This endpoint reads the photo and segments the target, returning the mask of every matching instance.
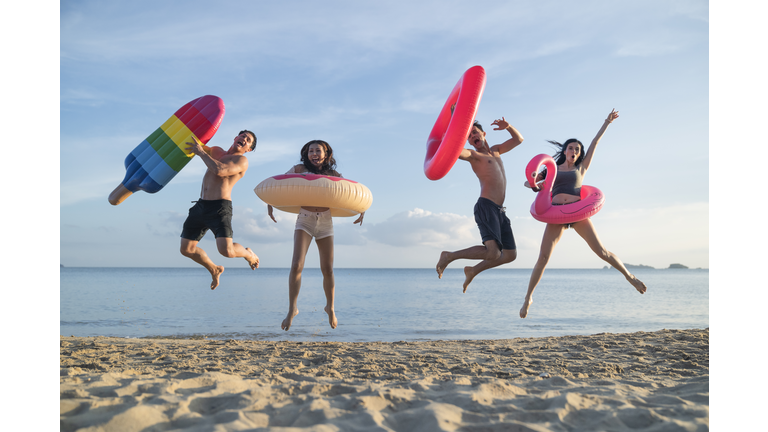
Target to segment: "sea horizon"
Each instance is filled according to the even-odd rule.
[[[335,311],[340,325],[331,330],[324,308],[326,301],[322,287],[322,274],[318,268],[304,269],[298,305],[300,312],[287,332],[280,328],[288,307],[288,268],[227,268],[216,291],[209,289],[210,276],[203,267],[60,267],[60,336],[158,337],[349,342],[487,339],[595,334],[603,332],[619,333],[709,327],[709,269],[637,269],[632,272],[648,285],[648,293],[641,295],[617,272],[604,269],[547,269],[534,294],[534,303],[526,320],[517,316],[527,289],[530,270],[497,268],[484,272],[473,280],[466,293],[461,292],[464,276],[461,268],[448,268],[439,280],[434,268],[384,269],[335,268]]]

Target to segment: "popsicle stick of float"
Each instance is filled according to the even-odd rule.
[[[316,207],[328,207],[333,217],[351,217],[366,211],[372,205],[372,195],[370,190],[362,184],[355,181],[343,178],[306,173],[277,175],[264,180],[257,185],[254,191],[261,200],[277,209],[290,213],[299,213],[301,206]]]
[[[473,66],[464,73],[451,92],[434,125],[427,142],[427,151],[424,166],[425,175],[431,180],[438,180],[445,176],[457,161],[471,130],[486,83],[486,72],[481,66]],[[456,104],[452,112],[451,107]]]
[[[195,155],[187,150],[187,143],[196,140],[203,144],[207,144],[219,128],[225,112],[223,100],[216,96],[207,95],[188,102],[178,110],[164,123],[133,150],[125,159],[126,174],[122,182],[109,196],[109,202],[113,205],[118,205],[133,193],[140,190],[150,193],[158,193]]]
[[[562,205],[553,205],[551,195],[555,179],[557,175],[557,167],[553,158],[545,154],[539,154],[532,159],[525,168],[526,178],[530,185],[535,185],[535,179],[538,174],[539,169],[543,164],[547,169],[547,174],[544,181],[544,185],[538,193],[530,209],[531,215],[538,221],[555,224],[565,224],[577,222],[591,217],[601,209],[605,200],[604,194],[597,188],[592,186],[582,185],[580,193],[581,200],[576,202]]]

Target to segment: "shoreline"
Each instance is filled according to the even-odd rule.
[[[60,413],[61,431],[95,426],[114,431],[129,426],[138,430],[154,427],[177,429],[205,426],[239,430],[290,426],[296,430],[337,430],[360,429],[404,431],[475,429],[503,430],[514,425],[522,430],[631,429],[657,428],[663,423],[677,424],[688,430],[709,430],[709,329],[704,329],[487,340],[388,342],[311,342],[186,339],[134,339],[99,337],[60,337]]]
[[[95,266],[65,265],[61,264],[59,269],[181,269],[185,270],[194,269],[200,269],[200,266],[195,265],[177,266]],[[623,263],[627,269],[654,270],[710,270],[710,267],[656,267],[639,264],[640,265],[629,264]],[[337,270],[433,270],[436,269],[431,266],[429,267],[333,267]],[[547,270],[599,270],[614,269],[608,265],[604,265],[601,267],[557,267],[547,268]],[[519,270],[532,271],[534,267],[507,267],[502,266],[495,268],[502,270]],[[290,267],[265,266],[258,269],[283,270],[290,271]],[[249,270],[251,269],[246,265],[234,265],[226,268]],[[319,266],[313,267],[307,265],[306,269],[320,270]],[[460,268],[451,268],[444,270],[464,271]]]

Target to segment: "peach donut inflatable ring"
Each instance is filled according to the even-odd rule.
[[[425,175],[431,180],[439,180],[447,174],[456,162],[469,135],[484,89],[486,81],[486,72],[481,66],[473,66],[464,73],[451,92],[434,125],[427,142],[427,151],[424,166]],[[452,114],[451,108],[455,103],[455,107]]]
[[[557,167],[553,158],[545,154],[539,154],[530,161],[526,168],[526,175],[528,183],[533,185],[541,165],[545,165],[547,169],[547,175],[544,181],[544,185],[537,195],[530,209],[531,215],[538,221],[555,224],[567,224],[577,222],[591,217],[601,209],[605,200],[604,194],[598,189],[592,186],[582,185],[580,193],[581,200],[576,202],[562,205],[553,205],[551,198],[552,190],[557,173]]]
[[[299,213],[301,206],[318,207],[330,207],[332,217],[352,217],[365,211],[372,205],[372,195],[370,190],[360,183],[345,178],[305,173],[277,175],[266,179],[257,185],[254,191],[262,201],[280,210],[291,213]]]

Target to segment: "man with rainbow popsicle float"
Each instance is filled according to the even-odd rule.
[[[133,193],[140,190],[150,193],[158,192],[197,154],[208,168],[203,179],[201,198],[191,209],[181,236],[181,253],[208,269],[212,276],[211,290],[219,285],[219,278],[225,267],[215,265],[201,248],[196,246],[209,228],[215,232],[218,252],[227,257],[244,257],[252,269],[258,268],[259,260],[254,252],[232,241],[231,218],[232,214],[231,191],[234,185],[246,172],[248,164],[244,154],[255,149],[256,138],[253,132],[245,130],[239,133],[229,150],[225,151],[219,147],[207,147],[206,145],[218,129],[225,112],[223,101],[218,96],[206,95],[193,100],[184,105],[134,149],[125,159],[126,174],[122,182],[109,196],[110,204],[117,206]]]
[[[193,142],[187,142],[187,150],[199,156],[207,168],[202,183],[200,198],[190,210],[183,227],[180,250],[181,254],[191,259],[206,268],[212,275],[211,290],[215,289],[219,284],[219,279],[224,270],[223,266],[214,264],[203,249],[197,245],[209,228],[215,233],[218,252],[228,258],[244,257],[252,269],[259,267],[259,257],[249,248],[245,248],[240,244],[233,242],[231,225],[232,211],[231,191],[234,186],[244,175],[248,168],[248,161],[244,154],[255,149],[257,136],[251,131],[243,130],[235,138],[231,147],[226,151],[219,147],[206,147],[193,136]]]

